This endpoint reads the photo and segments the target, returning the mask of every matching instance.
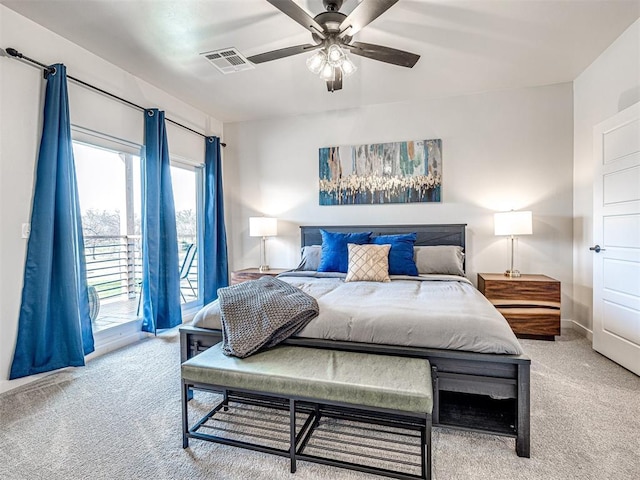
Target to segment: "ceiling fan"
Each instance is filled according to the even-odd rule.
[[[311,32],[314,43],[299,45],[276,50],[248,57],[249,61],[258,64],[298,54],[318,50],[315,54],[307,60],[307,67],[326,81],[328,91],[341,90],[343,76],[347,76],[354,72],[356,68],[346,54],[345,50],[356,55],[391,64],[412,68],[421,56],[412,53],[383,46],[361,42],[351,42],[354,35],[393,6],[399,0],[362,0],[349,15],[339,12],[344,0],[322,0],[326,10],[312,18],[294,0],[266,0],[272,5]]]

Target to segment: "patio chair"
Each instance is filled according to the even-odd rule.
[[[90,314],[90,319],[92,323],[97,319],[100,309],[100,298],[98,292],[94,286],[88,286],[88,297]]]
[[[187,245],[187,248],[184,259],[180,268],[180,292],[183,302],[186,303],[186,299],[182,291],[182,280],[186,280],[188,284],[188,288],[190,288],[194,297],[197,297],[197,293],[188,277],[197,251],[197,247],[194,243]]]
[[[194,296],[197,297],[197,293],[188,276],[197,252],[197,248],[195,244],[192,243],[187,246],[187,250],[179,271],[180,287],[180,294],[184,303],[186,303],[186,299],[182,291],[182,280],[186,280],[188,284],[188,288],[190,288]],[[139,317],[142,297],[141,280],[137,284],[139,289],[138,300],[136,315]]]

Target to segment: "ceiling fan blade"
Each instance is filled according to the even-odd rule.
[[[324,34],[323,27],[310,16],[297,4],[292,0],[266,0],[271,4],[285,14],[311,32],[317,34],[320,38],[325,39],[326,35]]]
[[[298,54],[308,52],[320,48],[321,45],[304,44],[285,48],[259,54],[252,56],[246,58],[254,64],[262,63]]]
[[[334,71],[334,78],[333,80],[329,80],[326,82],[328,91],[331,92],[342,89],[342,81],[343,77],[342,72],[340,68],[335,68]]]
[[[363,0],[343,21],[339,27],[340,32],[339,37],[352,36],[381,15],[394,5],[399,0]]]
[[[400,66],[411,68],[416,64],[420,57],[419,55],[404,51],[378,45],[361,42],[354,42],[351,44],[345,44],[344,47],[350,50],[350,52],[356,55],[384,62]]]

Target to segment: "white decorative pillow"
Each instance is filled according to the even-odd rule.
[[[389,265],[388,258],[391,245],[387,244],[383,245],[365,244],[366,245],[348,244],[348,270],[345,282],[363,281],[382,282],[389,282]]]
[[[464,271],[463,264],[464,254],[461,246],[445,245],[438,246],[418,246],[414,248],[415,261],[419,274],[446,274],[464,276]]]

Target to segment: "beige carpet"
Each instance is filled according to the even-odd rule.
[[[289,474],[287,459],[235,448],[193,440],[189,449],[181,449],[179,382],[179,343],[176,330],[93,360],[86,368],[67,370],[0,396],[0,480],[59,479],[288,479],[310,480],[331,479],[374,479],[379,477],[300,461],[296,475]],[[473,479],[606,479],[640,479],[640,379],[592,350],[588,341],[568,330],[556,342],[522,341],[525,350],[532,358],[532,458],[525,459],[515,456],[513,439],[439,429],[434,430],[434,478],[438,480]]]

